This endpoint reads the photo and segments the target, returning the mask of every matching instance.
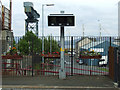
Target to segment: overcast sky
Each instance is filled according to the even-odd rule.
[[[99,24],[100,22],[101,23],[102,29],[102,36],[107,36],[105,35],[113,36],[117,36],[118,34],[118,1],[120,0],[12,0],[13,2],[12,21],[12,28],[15,36],[21,36],[25,34],[25,21],[23,21],[27,18],[24,12],[23,2],[30,1],[28,2],[33,2],[34,6],[34,9],[36,9],[40,15],[39,21],[39,35],[42,35],[41,30],[41,23],[42,19],[41,16],[42,8],[42,4],[55,4],[55,6],[47,7],[46,5],[44,8],[44,17],[45,21],[44,23],[45,29],[44,34],[47,36],[51,34],[54,36],[59,36],[60,34],[60,27],[48,27],[47,22],[47,16],[50,14],[56,13],[60,13],[60,11],[65,11],[65,13],[74,14],[76,19],[75,20],[75,26],[73,27],[65,27],[65,35],[68,36],[68,35],[75,36],[82,36],[82,24],[84,24],[85,28],[85,36],[99,36]],[[9,7],[9,0],[2,0],[2,4],[6,6],[7,7]],[[99,22],[97,21],[99,20]]]

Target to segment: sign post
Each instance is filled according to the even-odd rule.
[[[61,58],[60,57],[61,61],[60,63],[61,65],[59,72],[59,79],[66,79],[66,75],[65,62],[64,64],[65,60],[65,56],[64,53],[65,55],[64,50],[65,50],[64,47],[65,49],[64,41],[65,43],[64,32],[64,26],[74,26],[74,18],[73,14],[50,14],[48,17],[48,26],[60,26],[60,36],[61,46],[60,50],[61,52],[61,56],[60,54]]]
[[[61,50],[61,59],[60,57],[61,61],[61,67],[59,71],[59,78],[61,79],[65,79],[66,77],[65,62],[64,64],[65,60],[64,56],[65,58],[64,53],[64,26],[61,26],[61,33],[60,31],[61,36],[60,34],[61,47],[60,52]]]

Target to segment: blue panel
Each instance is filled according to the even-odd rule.
[[[90,66],[98,66],[99,64],[99,59],[85,59],[84,58],[83,63]]]

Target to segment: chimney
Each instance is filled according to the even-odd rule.
[[[12,0],[10,0],[10,30],[11,30],[12,18]]]

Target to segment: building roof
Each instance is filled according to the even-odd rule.
[[[105,41],[100,41],[102,42],[98,41],[96,42],[92,42],[88,44],[81,47],[81,48],[88,49],[95,46],[100,44],[104,42]]]
[[[78,43],[86,39],[88,39],[92,41],[96,41],[96,38],[84,37],[79,38],[81,39],[77,39],[79,40],[75,43]]]
[[[82,47],[80,48],[87,49],[92,48],[101,44],[105,43],[106,44],[111,42],[107,41],[95,41],[97,42],[92,42],[86,45],[85,45]],[[118,46],[117,44],[111,43],[112,45],[113,47],[113,45]],[[105,45],[104,45],[105,47],[107,46]],[[110,45],[110,44],[109,43],[109,45]],[[101,47],[102,47],[102,46],[101,45]]]

